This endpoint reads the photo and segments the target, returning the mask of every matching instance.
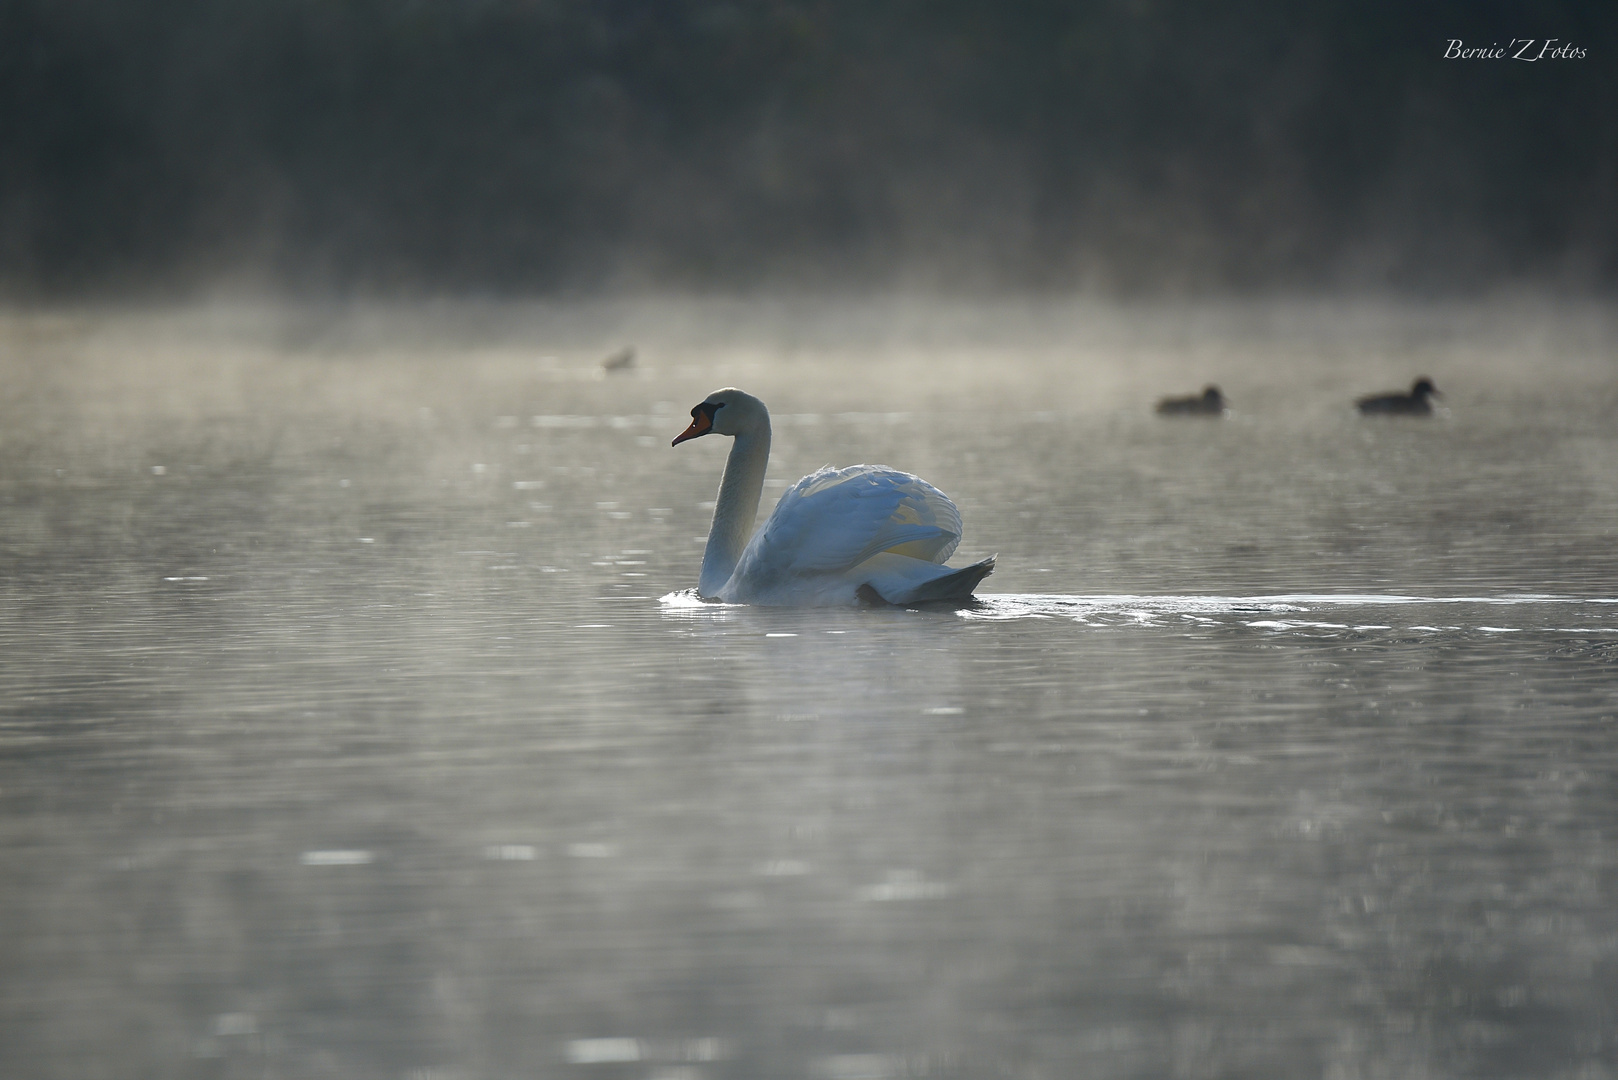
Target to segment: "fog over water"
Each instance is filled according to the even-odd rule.
[[[55,309],[0,317],[0,1070],[6,1077],[661,1078],[1609,1076],[1618,1072],[1612,991],[1618,978],[1618,325],[1603,304],[852,302],[797,300]],[[966,525],[956,562],[1000,554],[977,606],[959,612],[758,609],[690,602],[725,448],[716,437],[670,448],[693,403],[729,383],[761,396],[776,424],[765,502],[820,464],[878,461],[922,474],[955,498]],[[1423,374],[1446,395],[1432,418],[1361,418],[1351,402]],[[1224,419],[1162,419],[1152,402],[1214,381],[1232,403]],[[636,359],[614,375],[601,362],[629,345]]]

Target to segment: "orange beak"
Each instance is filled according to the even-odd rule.
[[[696,407],[692,410],[692,422],[685,430],[672,441],[671,446],[676,446],[685,441],[710,433],[713,425],[713,409],[704,407],[705,403]]]

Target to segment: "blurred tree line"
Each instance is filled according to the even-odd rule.
[[[0,293],[16,298],[105,293],[187,293],[222,281],[292,293],[509,292],[555,289],[926,286],[1143,292],[1360,287],[1468,290],[1512,280],[1605,291],[1618,279],[1618,4],[1358,0],[754,0],[0,0]],[[1484,45],[1555,37],[1586,50],[1582,60],[1444,60],[1449,39]]]

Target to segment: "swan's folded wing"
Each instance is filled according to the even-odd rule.
[[[958,510],[949,498],[921,478],[882,466],[859,465],[843,469],[825,469],[804,478],[785,493],[755,542],[760,546],[759,556],[789,572],[832,572],[853,567],[879,552],[888,551],[938,563],[945,562],[960,540],[961,522]]]

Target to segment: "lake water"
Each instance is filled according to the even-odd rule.
[[[18,313],[0,319],[0,1069],[6,1078],[303,1078],[644,1080],[1151,1077],[1618,1077],[1618,318],[1601,306],[1142,305],[710,302]],[[752,610],[688,602],[726,446],[716,437],[670,449],[692,403],[732,383],[770,404],[777,432],[766,500],[818,465],[876,461],[922,474],[955,497],[967,525],[956,563],[999,552],[976,610]],[[1431,420],[1364,420],[1349,403],[1426,373],[1447,396]],[[1226,420],[1160,420],[1151,402],[1215,381],[1234,404]],[[627,343],[639,349],[631,371],[606,377],[598,361]]]

